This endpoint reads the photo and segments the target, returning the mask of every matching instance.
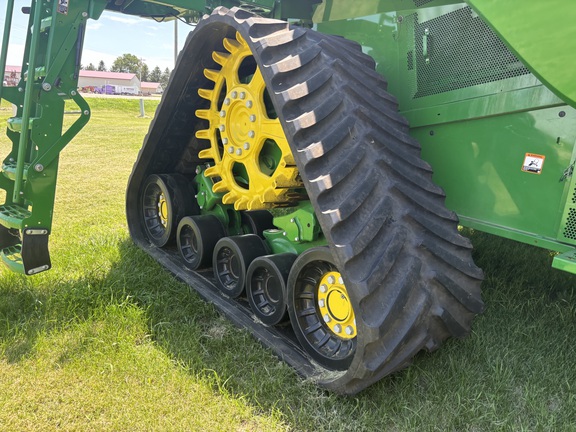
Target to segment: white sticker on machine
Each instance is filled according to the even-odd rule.
[[[535,174],[541,174],[543,165],[544,164],[545,156],[543,155],[534,154],[530,153],[526,153],[524,161],[522,167],[522,171]]]

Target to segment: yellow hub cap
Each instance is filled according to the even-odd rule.
[[[355,338],[357,333],[355,317],[351,302],[341,276],[339,272],[328,272],[321,279],[318,289],[318,306],[323,320],[331,331],[340,338],[347,339]]]
[[[167,226],[168,220],[168,208],[166,200],[163,194],[162,193],[159,197],[158,202],[158,215],[160,219],[161,224],[165,227]]]
[[[196,133],[196,138],[210,140],[210,147],[199,152],[199,158],[213,160],[214,164],[204,172],[216,181],[212,191],[225,193],[222,200],[223,204],[234,204],[235,210],[252,210],[270,208],[280,203],[290,202],[292,188],[303,187],[296,166],[279,119],[269,117],[265,101],[266,87],[261,73],[245,40],[237,33],[235,39],[224,38],[223,44],[228,53],[214,52],[212,58],[221,66],[220,70],[205,69],[204,73],[207,78],[214,82],[214,89],[200,89],[198,93],[201,97],[210,101],[210,109],[196,111],[196,116],[209,121],[209,127]],[[247,70],[254,70],[245,76],[239,76]]]

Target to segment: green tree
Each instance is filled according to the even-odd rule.
[[[141,66],[141,73],[139,79],[140,77],[141,82],[145,82],[149,80],[150,72],[148,66],[144,63],[142,63]]]
[[[107,70],[105,66],[105,64],[103,60],[100,60],[97,70],[100,71],[105,71]]]
[[[171,72],[169,69],[170,68],[165,68],[164,72],[162,74],[160,81],[161,84],[164,89],[167,87]]]
[[[116,58],[114,61],[110,71],[115,72],[133,73],[138,75],[140,71],[140,66],[141,62],[139,58],[132,54],[124,54],[121,56]]]
[[[90,64],[84,68],[84,70],[95,71],[96,69],[96,68],[92,63],[88,63]]]
[[[162,78],[162,73],[161,69],[157,66],[156,66],[149,75],[148,78],[150,82],[160,82]]]

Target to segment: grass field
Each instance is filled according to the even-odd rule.
[[[483,286],[486,312],[476,320],[471,336],[462,341],[450,340],[437,353],[418,355],[412,367],[382,381],[355,397],[345,398],[330,394],[301,379],[244,331],[234,327],[184,285],[178,282],[130,242],[124,216],[124,193],[127,179],[151,118],[139,118],[138,101],[91,99],[92,121],[62,154],[51,246],[53,270],[30,278],[0,270],[0,431],[130,430],[135,431],[415,431],[576,430],[576,277],[550,269],[551,253],[479,233],[468,233],[473,239],[476,263],[485,270],[486,279]],[[12,112],[5,103],[0,109],[2,125]],[[157,101],[146,101],[146,113],[152,117]],[[2,136],[0,146],[4,156],[8,141]]]

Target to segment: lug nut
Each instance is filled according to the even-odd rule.
[[[234,154],[234,148],[235,147],[231,146],[228,148],[228,152],[232,154],[233,152]]]
[[[220,132],[224,132],[225,130],[225,124],[224,126],[223,124],[219,126],[219,128]]]
[[[238,148],[236,151],[236,153],[238,156],[242,155],[242,149]]]
[[[226,98],[224,101],[225,106],[226,105],[230,105],[230,98]]]
[[[352,335],[353,333],[353,328],[350,326],[346,326],[345,331],[346,334],[348,335]]]
[[[240,99],[243,99],[241,100],[245,99],[246,95],[246,94],[245,92],[241,92],[240,95]]]
[[[253,102],[249,100],[250,101],[246,101],[246,104],[245,104],[247,108],[252,108],[253,104]]]
[[[222,138],[222,142],[224,146],[225,145],[228,143],[228,139],[226,138]]]
[[[320,292],[325,293],[327,292],[327,286],[324,284],[323,283],[320,287]]]
[[[299,237],[296,237],[295,236],[294,241],[298,242],[300,240]]]
[[[237,91],[233,91],[231,94],[231,97],[234,99],[236,99],[238,95]]]
[[[253,113],[249,118],[251,122],[255,122],[256,121],[256,117]]]
[[[329,284],[333,284],[335,283],[335,279],[334,276],[329,276],[327,280]]]
[[[254,138],[255,136],[255,132],[252,130],[251,129],[248,133],[248,135],[250,138]]]
[[[321,308],[325,307],[325,301],[324,299],[320,299],[319,301],[319,305]]]
[[[220,117],[225,117],[226,115],[226,111],[222,110],[221,112],[220,110]]]
[[[338,282],[339,284],[343,285],[344,283],[344,282],[342,277],[339,277]]]
[[[244,150],[249,150],[250,146],[249,143],[245,142],[243,146]]]
[[[324,322],[329,323],[331,320],[330,316],[327,314],[326,313],[323,317]]]
[[[336,333],[340,333],[342,330],[341,326],[338,324],[336,324],[333,328],[334,332]]]

